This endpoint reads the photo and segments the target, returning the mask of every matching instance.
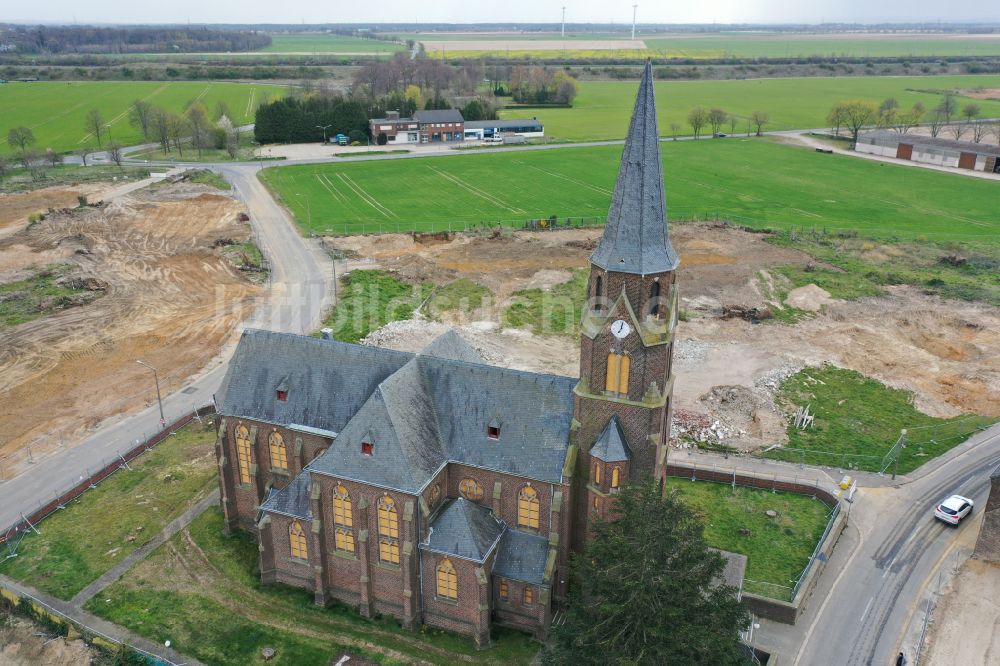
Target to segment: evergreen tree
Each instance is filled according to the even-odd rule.
[[[737,598],[735,589],[721,583],[726,560],[717,552],[708,548],[703,537],[701,521],[673,493],[662,495],[652,481],[627,485],[616,498],[617,520],[595,522],[592,540],[582,554],[572,559],[572,583],[565,622],[553,628],[553,639],[543,654],[543,662],[555,666],[604,666],[609,664],[663,666],[698,664],[720,666],[742,663],[738,633],[749,624],[749,612]]]

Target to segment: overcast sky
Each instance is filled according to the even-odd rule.
[[[39,2],[18,2],[7,0],[0,12],[0,22],[201,23],[223,23],[434,22],[472,23],[479,22],[551,22],[559,20],[561,6],[565,4],[567,22],[604,22],[631,23],[632,3],[639,3],[638,22],[665,23],[786,23],[853,22],[1000,21],[1000,2],[989,0],[975,2],[945,3],[940,0],[709,0],[698,2],[667,2],[662,0],[505,0],[478,2],[467,0],[371,0],[364,2],[344,2],[305,0],[173,0],[165,2],[124,2],[120,0],[43,0]]]

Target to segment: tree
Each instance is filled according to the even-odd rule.
[[[185,115],[189,129],[191,133],[191,141],[198,152],[200,158],[203,148],[207,147],[211,124],[205,107],[200,103],[194,103],[187,110]]]
[[[708,112],[700,107],[696,107],[689,112],[687,120],[693,131],[695,139],[699,138],[701,130],[708,121]]]
[[[950,124],[952,119],[957,113],[957,103],[951,93],[946,93],[940,104],[937,108],[941,113],[946,124]]]
[[[876,105],[872,102],[864,100],[852,100],[844,104],[843,111],[843,123],[847,129],[851,132],[853,144],[857,144],[858,136],[861,130],[872,123],[876,116],[878,111]]]
[[[167,133],[171,141],[181,157],[183,157],[183,140],[187,138],[189,134],[187,121],[176,114],[169,114],[167,118]]]
[[[946,123],[945,118],[940,108],[936,108],[931,114],[928,124],[931,137],[937,138]]]
[[[409,84],[404,91],[404,97],[413,103],[414,108],[423,108],[424,100],[420,87],[414,84]]]
[[[730,126],[730,134],[735,134],[737,130],[737,125],[740,119],[735,115],[731,114],[728,119]]]
[[[836,102],[827,116],[827,122],[831,128],[835,128],[835,134],[839,137],[841,128],[844,124],[845,120],[845,102]]]
[[[84,130],[95,137],[98,143],[98,149],[102,148],[102,137],[105,132],[105,125],[102,114],[96,109],[92,109],[85,115]]]
[[[897,114],[896,118],[895,129],[901,133],[907,133],[920,122],[926,112],[924,105],[918,101],[913,105],[909,111]]]
[[[109,159],[113,162],[120,168],[122,167],[123,156],[121,148],[116,142],[110,141],[106,150]]]
[[[990,123],[992,132],[1000,145],[1000,119],[995,119]]]
[[[877,124],[879,128],[888,128],[895,125],[899,111],[899,103],[893,98],[888,98],[880,104],[878,111]]]
[[[10,164],[7,159],[0,155],[0,183],[2,183],[5,177],[8,173],[10,169]]]
[[[671,122],[670,127],[671,135],[673,140],[676,141],[679,133],[681,129],[681,125],[675,122]]]
[[[750,118],[755,128],[756,136],[761,136],[763,127],[769,123],[769,114],[765,112],[756,111],[752,113],[751,118]],[[839,134],[839,127],[838,132]]]
[[[544,649],[542,663],[554,666],[603,666],[607,664],[663,665],[688,664],[735,665],[741,662],[739,632],[749,625],[750,614],[737,597],[737,589],[721,584],[725,564],[724,557],[706,547],[701,520],[674,493],[662,494],[652,481],[626,485],[615,498],[616,521],[595,521],[592,540],[571,565],[572,585],[564,622],[553,628],[551,644]]]
[[[154,107],[150,104],[142,100],[135,100],[130,108],[129,114],[130,124],[141,132],[144,142],[148,142],[152,133],[153,113]]]
[[[169,114],[163,110],[158,108],[153,108],[151,119],[153,136],[160,145],[163,152],[170,153],[171,138],[170,133],[170,121]]]
[[[9,130],[7,137],[8,144],[12,147],[17,148],[20,154],[22,164],[26,169],[29,166],[27,156],[28,148],[36,143],[36,140],[31,129],[23,126],[19,126]]]
[[[722,125],[727,121],[728,115],[724,110],[717,108],[713,108],[708,113],[708,121],[711,126],[713,137],[720,133]]]
[[[79,156],[81,160],[82,166],[87,167],[87,159],[89,155],[94,151],[90,146],[82,146],[84,147],[78,148],[76,152]]]
[[[50,148],[46,150],[44,157],[45,160],[50,166],[55,167],[61,165],[63,162],[63,157],[58,153]]]

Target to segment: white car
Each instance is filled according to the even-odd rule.
[[[952,525],[958,525],[961,520],[972,513],[974,505],[973,500],[959,495],[952,495],[937,505],[934,511],[934,517]]]

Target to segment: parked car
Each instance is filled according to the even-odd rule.
[[[934,511],[934,517],[952,525],[958,525],[963,518],[972,514],[974,503],[971,499],[958,495],[952,495],[937,505]]]

